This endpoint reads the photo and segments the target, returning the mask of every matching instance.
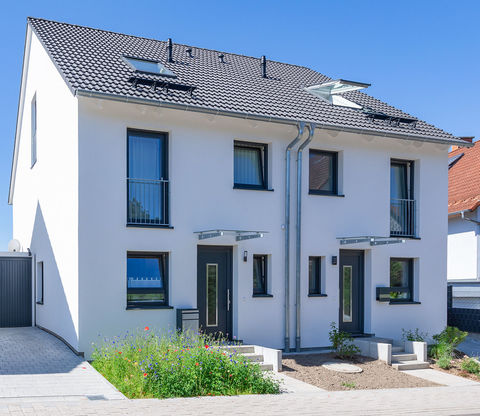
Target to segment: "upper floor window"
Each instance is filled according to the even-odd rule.
[[[413,259],[409,258],[390,258],[390,301],[413,301]]]
[[[142,72],[155,74],[167,76],[175,77],[174,73],[163,66],[160,62],[151,60],[143,59],[128,57],[123,57],[131,67],[137,71]]]
[[[338,192],[338,153],[311,149],[309,152],[309,193],[314,194],[336,195]]]
[[[391,160],[390,179],[390,196],[391,200],[390,217],[390,231],[392,236],[399,236],[412,237],[416,236],[416,203],[414,197],[414,162],[402,160]]]
[[[33,167],[37,160],[37,112],[36,93],[33,97],[31,104],[31,167]]]
[[[149,254],[128,253],[127,258],[127,307],[143,307],[168,306],[168,284],[167,269],[168,253]]]
[[[169,224],[169,198],[168,163],[167,134],[133,130],[128,130],[128,164],[127,168],[128,198],[128,213],[127,224],[134,225],[164,226]]]
[[[266,255],[253,255],[253,295],[256,296],[267,295],[267,278],[268,256]]]
[[[267,189],[268,185],[268,179],[267,175],[268,169],[268,145],[264,144],[236,141],[234,143],[234,187],[238,188],[253,189]]]

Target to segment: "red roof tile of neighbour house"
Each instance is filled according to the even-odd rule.
[[[480,141],[477,141],[472,148],[456,148],[449,153],[449,187],[448,210],[449,214],[465,210],[475,210],[480,204]]]

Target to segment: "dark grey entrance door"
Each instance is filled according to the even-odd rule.
[[[0,257],[0,327],[19,327],[32,325],[32,273],[31,258],[27,257],[8,257]]]
[[[197,259],[197,307],[199,310],[199,322],[202,331],[211,334],[222,334],[229,338],[231,337],[232,319],[232,247],[224,246],[198,246]]]
[[[354,334],[363,334],[364,328],[364,252],[357,250],[340,250],[340,266],[339,271],[340,295],[339,329]]]

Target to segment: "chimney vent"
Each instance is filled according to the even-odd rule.
[[[261,58],[261,73],[263,78],[267,78],[267,72],[266,61],[266,57],[264,54]]]
[[[192,48],[187,48],[186,51],[188,54],[190,58],[193,58],[194,57],[192,52]]]
[[[459,137],[461,139],[467,142],[472,143],[474,138],[474,136],[464,136],[462,137],[463,136]]]
[[[220,60],[221,63],[225,63],[224,57],[226,56],[223,54],[219,54],[218,56]]]
[[[172,39],[170,38],[168,38],[167,43],[167,61],[169,62],[173,62],[173,48]]]

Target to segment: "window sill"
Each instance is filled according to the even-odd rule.
[[[273,192],[275,190],[273,189],[258,187],[251,187],[247,185],[234,185],[233,188],[234,189],[246,190],[261,191]]]
[[[343,198],[346,196],[342,194],[323,192],[309,190],[308,194],[311,195],[319,196],[323,196],[338,197]]]
[[[326,297],[329,295],[325,294],[308,294],[308,297]]]
[[[146,305],[143,306],[138,305],[134,306],[128,306],[127,305],[126,310],[146,310],[165,309],[174,309],[174,307],[173,306],[165,305],[155,305],[150,306]]]
[[[394,238],[410,240],[421,240],[421,238],[419,237],[406,236],[396,235],[390,235],[390,238]]]
[[[174,229],[174,227],[169,225],[164,225],[146,224],[142,224],[128,223],[127,222],[126,227],[139,228],[147,228]]]
[[[421,304],[421,302],[417,301],[389,301],[389,305],[410,305]]]
[[[252,297],[255,298],[273,298],[273,295],[269,294],[253,294]]]

